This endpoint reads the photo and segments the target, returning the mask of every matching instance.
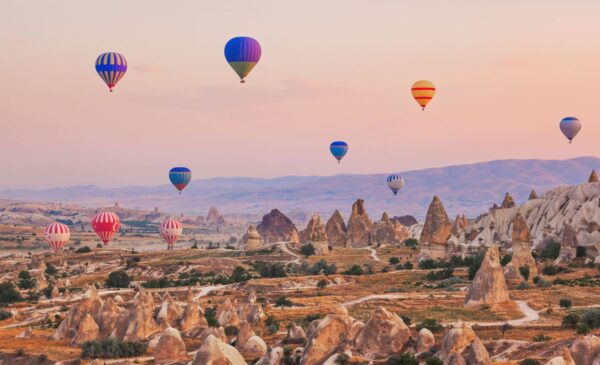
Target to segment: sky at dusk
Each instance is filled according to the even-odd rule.
[[[192,169],[194,178],[241,176],[261,177],[390,172],[508,158],[560,159],[600,155],[600,92],[600,1],[427,1],[375,0],[281,1],[159,1],[3,0],[0,15],[0,152],[0,188],[37,188],[86,184],[109,186],[168,184],[168,169],[182,165]],[[255,37],[262,45],[262,58],[243,86],[225,60],[222,49],[229,38],[240,35]],[[97,55],[110,50],[126,56],[129,70],[111,94],[93,68]],[[438,91],[424,113],[410,95],[410,84],[419,79],[433,80]],[[557,129],[561,117],[576,115],[584,126],[571,146]],[[332,140],[346,140],[351,148],[339,166],[328,151]]]

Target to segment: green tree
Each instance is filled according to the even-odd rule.
[[[8,304],[19,301],[22,299],[19,293],[13,284],[9,282],[0,283],[0,305]]]
[[[500,261],[501,266],[506,266],[512,259],[512,255],[510,254],[506,254],[508,255],[503,256],[501,260]]]
[[[418,244],[418,240],[414,238],[409,238],[404,241],[405,246],[411,248],[415,248]]]
[[[559,300],[559,304],[561,308],[570,309],[572,305],[572,301],[570,299],[566,298],[562,298]]]
[[[51,265],[53,264],[48,264],[45,270],[45,273],[50,276],[53,276],[57,274],[58,272],[58,271],[55,266]]]
[[[344,272],[344,274],[349,275],[359,276],[364,274],[364,270],[363,269],[360,265],[354,264],[348,269]]]
[[[75,253],[88,253],[92,252],[91,248],[87,246],[84,246],[77,249],[76,249]]]
[[[106,280],[106,286],[116,288],[126,288],[130,286],[131,279],[126,272],[122,270],[117,270],[119,271],[114,271],[109,274]]]
[[[216,308],[214,307],[208,307],[205,309],[204,316],[207,321],[207,324],[211,327],[219,327],[219,324],[216,318]]]
[[[292,307],[293,304],[289,298],[282,296],[281,296],[276,299],[275,304],[276,307],[281,307],[282,309],[287,306],[288,307]]]
[[[575,329],[580,319],[578,315],[574,313],[570,313],[563,317],[561,324],[562,327],[565,328]]]
[[[36,284],[36,280],[32,278],[29,272],[25,270],[20,272],[18,276],[19,278],[19,282],[18,284],[19,288],[24,289],[30,289],[34,288]]]
[[[397,257],[390,257],[389,259],[389,263],[392,265],[396,265],[400,263],[400,259]]]
[[[413,354],[409,353],[403,353],[403,354],[389,358],[386,364],[389,365],[419,365],[419,361],[417,359]]]
[[[426,365],[443,365],[443,361],[437,357],[433,356],[428,358],[425,360]]]
[[[314,255],[316,251],[314,246],[313,245],[309,243],[304,245],[300,248],[300,253],[304,255],[304,256],[308,258],[309,256]]]
[[[529,281],[528,280],[530,274],[530,270],[529,266],[521,266],[520,268],[519,266],[519,271],[521,275],[522,275],[525,280],[525,281]]]
[[[317,282],[317,288],[320,290],[325,289],[328,284],[327,280],[323,279],[322,279]]]
[[[231,277],[232,281],[237,283],[246,281],[250,279],[251,279],[251,275],[249,274],[247,270],[240,266],[236,266],[233,271]]]

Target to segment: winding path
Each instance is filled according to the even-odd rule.
[[[301,258],[295,253],[290,250],[287,246],[285,242],[284,242],[277,243],[282,250],[283,251],[288,254],[296,258],[292,261],[291,262],[299,264],[301,263]]]
[[[370,251],[371,251],[371,256],[374,260],[379,262],[380,261],[381,261],[379,257],[378,258],[377,253],[375,249],[367,247],[366,249]]]

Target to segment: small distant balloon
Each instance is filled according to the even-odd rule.
[[[559,125],[561,131],[569,141],[570,144],[572,141],[579,132],[581,128],[581,124],[580,120],[574,117],[567,117],[562,119]]]
[[[415,82],[412,86],[411,91],[413,97],[422,108],[422,110],[426,110],[424,109],[434,96],[436,90],[434,85],[432,82],[425,80],[420,80]]]
[[[399,190],[404,186],[404,179],[398,174],[392,174],[387,177],[387,184],[391,191],[396,195]]]
[[[261,56],[261,47],[258,41],[254,38],[241,36],[242,37],[236,37],[231,39],[226,43],[224,51],[226,60],[240,78],[240,83],[245,83],[245,79],[250,72],[256,65],[259,61]]]
[[[171,182],[179,192],[181,195],[181,191],[188,185],[191,180],[192,176],[191,170],[186,167],[173,167],[169,172],[169,178]]]
[[[342,141],[335,141],[331,143],[330,147],[330,151],[333,156],[338,160],[338,163],[340,163],[341,159],[345,156],[348,150],[348,145],[346,142]]]
[[[118,53],[112,52],[108,52],[100,55],[96,61],[95,67],[98,74],[107,85],[109,87],[109,91],[112,92],[114,88],[127,71],[127,62],[124,56]]]
[[[181,223],[177,220],[173,218],[169,218],[162,223],[160,227],[160,233],[163,238],[167,244],[167,249],[172,251],[174,243],[181,237],[182,233],[182,227]]]
[[[109,243],[115,233],[119,231],[120,225],[120,220],[118,216],[114,213],[110,212],[98,212],[92,220],[92,227],[95,232],[105,245]]]
[[[45,229],[44,234],[44,238],[55,253],[59,250],[63,248],[65,244],[69,241],[70,237],[70,232],[69,228],[65,225],[60,223],[55,222],[48,225]]]

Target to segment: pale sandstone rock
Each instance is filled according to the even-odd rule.
[[[509,296],[502,268],[499,261],[499,251],[497,246],[493,245],[487,250],[482,263],[471,284],[469,285],[465,299],[465,307],[477,306],[484,304],[495,304],[505,302],[509,300]]]
[[[56,340],[65,339],[72,339],[75,335],[78,329],[79,325],[88,314],[92,316],[92,318],[96,316],[103,304],[103,302],[99,296],[94,285],[91,285],[84,294],[81,301],[70,308],[63,321],[53,335],[52,338]]]
[[[259,359],[257,363],[256,361],[255,365],[283,365],[284,352],[283,348],[279,347],[273,347],[275,348],[268,349],[261,359]]]
[[[243,242],[245,245],[245,249],[249,251],[258,250],[262,248],[261,237],[255,225],[249,225],[246,233],[243,238]]]
[[[107,337],[112,334],[115,329],[118,322],[124,311],[124,310],[115,303],[113,299],[109,297],[105,301],[102,306],[96,318],[97,323],[99,327],[99,333],[101,338]]]
[[[209,335],[204,341],[200,348],[197,352],[192,365],[247,365],[247,363],[239,352],[233,347],[224,343],[213,335]]]
[[[273,209],[270,213],[264,216],[261,222],[257,227],[259,233],[263,242],[267,243],[271,243],[284,241],[288,241],[290,238],[293,230],[297,230],[292,221],[280,211],[277,209]]]
[[[368,216],[368,215],[364,206],[364,200],[358,199],[352,206],[352,212],[349,218],[347,226],[347,232],[346,239],[347,245],[352,245],[365,246],[371,243],[371,235],[372,223]]]
[[[328,244],[334,247],[346,247],[346,225],[339,211],[335,209],[335,211],[326,223],[325,228],[327,234],[328,240]]]
[[[416,352],[421,353],[429,351],[435,344],[435,338],[433,334],[430,330],[426,328],[422,328],[418,333],[416,343]]]
[[[576,365],[587,365],[591,364],[594,365],[593,362],[600,354],[600,338],[594,335],[587,335],[585,336],[578,336],[572,344],[569,349],[572,357]]]
[[[428,209],[424,225],[421,232],[420,243],[431,244],[445,245],[451,233],[452,225],[441,201],[437,196],[434,196],[432,201]]]
[[[80,345],[86,342],[96,340],[99,338],[99,328],[97,324],[91,315],[87,314],[79,324],[78,329],[72,342],[73,344]]]
[[[336,308],[320,321],[308,339],[303,355],[299,365],[306,365],[319,364],[323,362],[338,350],[345,340],[354,320],[353,318],[349,316],[346,308],[341,306]]]
[[[177,360],[184,360],[188,359],[188,356],[185,344],[182,339],[178,330],[174,328],[167,328],[162,334],[154,351],[155,361],[164,361],[168,360],[172,361]]]
[[[384,307],[378,307],[359,334],[355,341],[355,348],[364,355],[384,356],[390,353],[400,353],[404,348],[410,336],[410,331],[401,318],[395,314],[388,312]]]

